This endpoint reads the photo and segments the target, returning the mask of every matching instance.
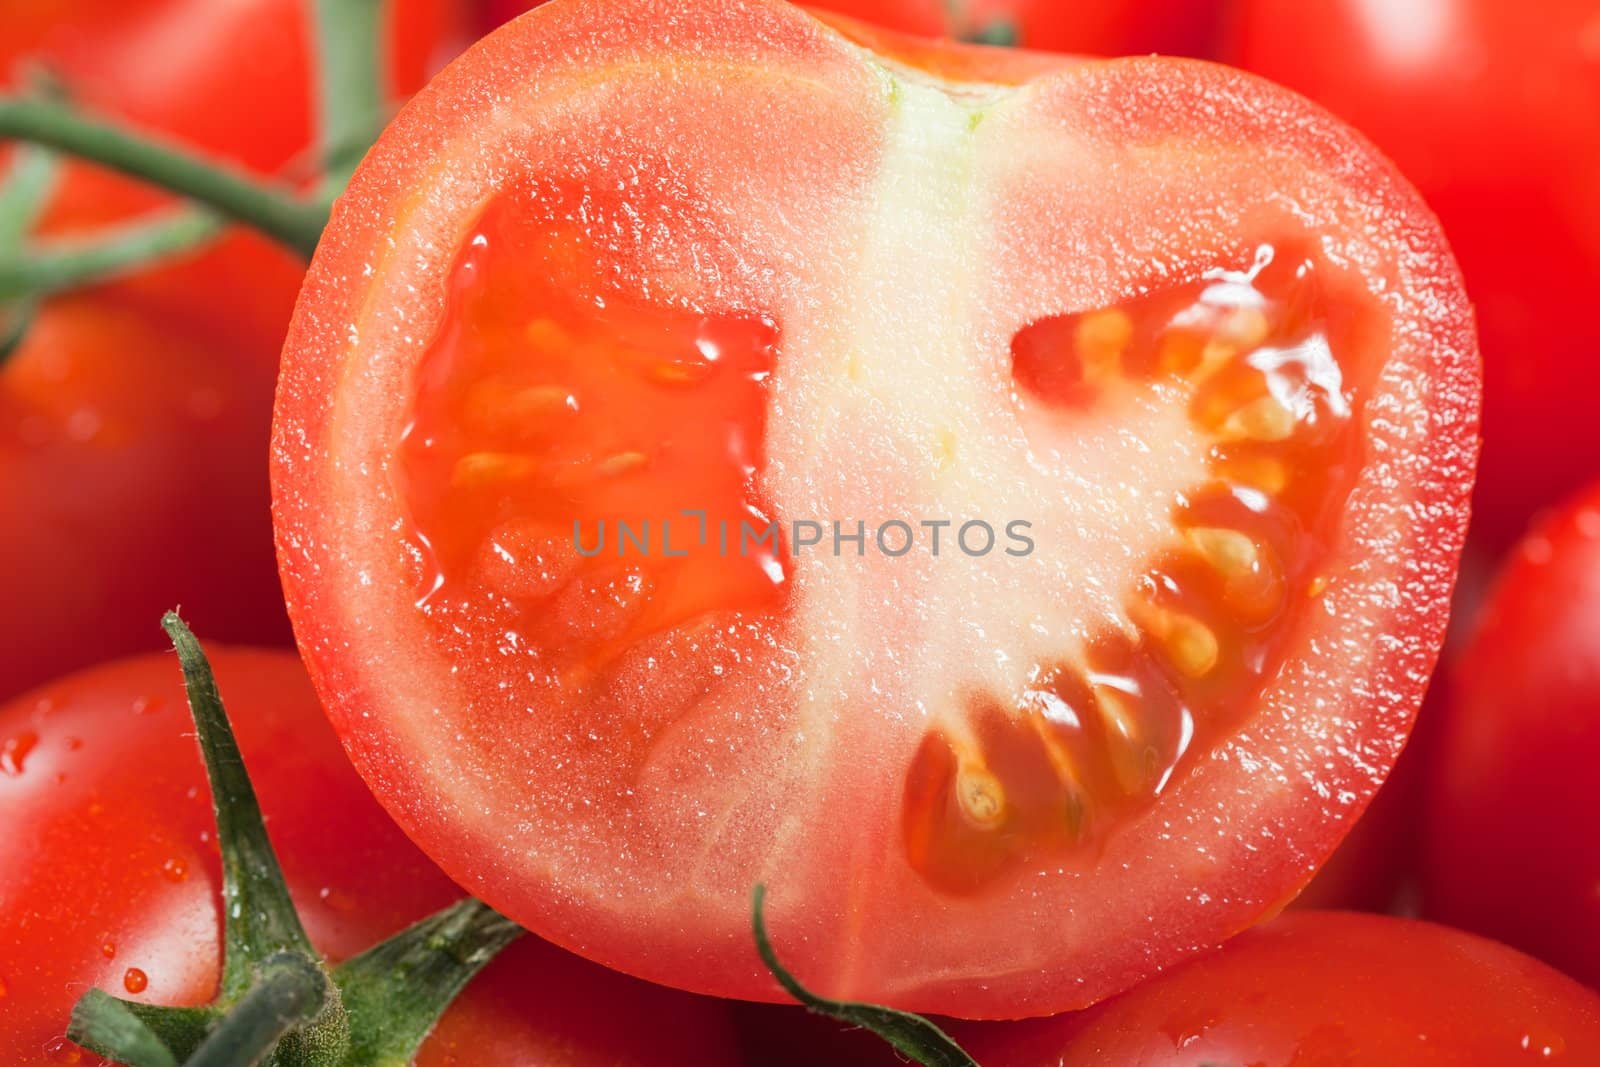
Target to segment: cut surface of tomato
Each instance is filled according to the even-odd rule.
[[[749,888],[769,885],[773,933],[798,974],[822,992],[974,1017],[1037,1014],[1087,1004],[1251,923],[1302,885],[1372,795],[1400,748],[1440,640],[1474,462],[1478,375],[1470,319],[1450,255],[1417,198],[1356,137],[1294,97],[1228,69],[1177,60],[1094,62],[912,45],[761,0],[711,8],[613,0],[540,8],[473,49],[403,112],[356,178],[313,268],[286,351],[273,457],[280,554],[296,633],[331,715],[359,766],[409,833],[464,885],[549,938],[621,969],[704,992],[774,998],[748,938]]]

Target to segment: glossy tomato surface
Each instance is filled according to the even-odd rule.
[[[1600,764],[1600,486],[1591,486],[1534,527],[1507,560],[1451,679],[1456,696],[1445,719],[1428,808],[1426,913],[1517,946],[1592,984],[1600,983],[1600,850],[1589,817],[1600,799],[1595,770]]]
[[[957,1030],[957,1036],[983,1067],[1198,1067],[1214,1064],[1248,1064],[1252,1067],[1397,1067],[1511,1067],[1518,1064],[1589,1063],[1600,1057],[1600,998],[1568,977],[1507,947],[1462,932],[1413,920],[1331,912],[1290,915],[1238,936],[1217,951],[1077,1016]]]
[[[821,0],[803,6],[845,15],[878,26],[908,34],[1060,52],[1110,56],[1152,53],[1199,56],[1208,55],[1220,29],[1223,5],[1215,0],[1086,0],[1069,4],[1051,0]],[[539,5],[538,0],[481,0],[485,31]]]
[[[1402,744],[1441,638],[1474,462],[1477,374],[1469,312],[1443,238],[1415,195],[1357,136],[1290,93],[1226,68],[1180,60],[1088,61],[900,40],[761,0],[701,9],[647,0],[545,6],[480,43],[406,107],[354,180],[311,272],[289,340],[275,421],[274,488],[280,555],[296,634],[337,730],[393,815],[454,876],[541,934],[614,967],[703,992],[775,998],[748,937],[750,887],[767,883],[773,939],[799,976],[827,994],[976,1017],[1040,1014],[1091,1003],[1249,925],[1303,886],[1377,787]]]
[[[1316,99],[1372,138],[1417,186],[1443,223],[1477,309],[1485,368],[1484,456],[1474,525],[1491,541],[1503,546],[1520,532],[1535,509],[1577,488],[1595,474],[1594,457],[1600,454],[1600,424],[1589,415],[1593,397],[1600,393],[1600,323],[1584,309],[1600,266],[1600,215],[1593,203],[1600,176],[1600,11],[1594,0],[1555,0],[1531,5],[1490,0],[1385,3],[1345,0],[1298,4],[1251,0],[1240,5],[1226,58]]]
[[[198,624],[233,638],[278,638],[285,628],[273,559],[264,453],[270,418],[273,371],[253,361],[234,359],[214,333],[177,319],[127,291],[61,297],[44,304],[21,344],[0,369],[0,509],[0,596],[28,610],[8,612],[0,628],[7,652],[0,662],[0,694],[8,697],[49,678],[128,649],[159,645],[161,613],[180,602]]]
[[[73,1003],[91,986],[148,1003],[193,1004],[211,1000],[219,974],[220,867],[210,797],[175,657],[157,654],[101,666],[26,694],[0,709],[0,807],[7,815],[0,853],[0,1059],[11,1067],[100,1062],[62,1038]],[[287,652],[219,649],[211,659],[293,898],[314,944],[336,961],[347,957],[459,898],[462,892],[410,844],[373,800],[345,760],[296,657]],[[420,1050],[420,1066],[510,1064],[522,1067],[602,1067],[733,1063],[731,1028],[720,1005],[635,981],[586,963],[530,937],[514,943],[470,985]]]

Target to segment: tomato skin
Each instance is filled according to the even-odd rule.
[[[829,995],[886,1000],[914,1009],[1006,1018],[1085,1005],[1247,925],[1281,902],[1331,850],[1397,755],[1441,639],[1474,455],[1476,367],[1469,317],[1452,263],[1426,210],[1363,142],[1289,94],[1221,67],[1178,61],[1130,60],[1074,65],[976,126],[986,177],[1021,154],[1022,136],[1082,121],[1083,143],[1139,146],[1142,160],[1180,143],[1160,208],[1073,190],[1106,211],[1104,231],[1124,225],[1154,242],[1205,227],[1203,210],[1170,215],[1170,196],[1203,198],[1201,158],[1234,168],[1216,196],[1293,200],[1281,186],[1305,181],[1364,219],[1331,238],[1361,247],[1351,261],[1406,259],[1407,281],[1427,289],[1428,324],[1401,331],[1379,392],[1401,422],[1373,421],[1373,450],[1390,456],[1352,498],[1344,578],[1294,637],[1368,656],[1359,669],[1298,662],[1238,741],[1207,750],[1202,765],[1111,841],[1093,869],[1058,868],[969,896],[934,892],[892,840],[900,793],[883,769],[904,767],[896,723],[854,707],[834,720],[859,745],[771,804],[765,794],[724,822],[688,809],[672,827],[743,826],[812,791],[816,806],[794,805],[792,862],[771,862],[757,833],[727,841],[660,835],[620,791],[579,794],[608,825],[582,842],[502,863],[514,806],[541,813],[574,801],[573,762],[511,735],[534,717],[473,716],[471,698],[503,676],[453,658],[415,609],[430,576],[404,534],[379,544],[372,531],[406,529],[400,482],[361,473],[392,468],[423,350],[445,317],[445,277],[483,205],[545,142],[525,143],[568,115],[542,112],[539,96],[612,48],[646,71],[657,108],[671,87],[707,84],[681,75],[687,52],[732,64],[762,47],[762,69],[825,87],[825,151],[807,164],[838,180],[778,201],[811,206],[750,224],[803,235],[861,232],[827,215],[877,163],[886,95],[861,54],[786,5],[753,1],[685,15],[677,4],[633,2],[548,5],[480,43],[407,106],[360,170],[313,265],[291,334],[275,424],[274,486],[280,553],[296,633],[337,730],[392,812],[446,868],[553,939],[625,970],[702,991],[756,998],[777,996],[749,952],[747,894],[757,871],[784,871],[771,896],[773,938],[798,975]],[[730,145],[702,126],[704,105],[667,115],[675,174],[693,174],[705,199],[793,180],[781,137],[766,129]],[[621,736],[573,731],[598,773],[617,776],[636,712],[632,705],[604,709]],[[725,749],[768,772],[788,749],[782,718],[771,731],[728,732]],[[1134,281],[1109,267],[1073,295],[1086,307],[1121,300]],[[1019,202],[1045,203],[1059,172],[1012,173]],[[491,91],[509,113],[528,108],[527,127],[483,122],[474,105]],[[550,761],[549,777],[498,771],[507,752]],[[729,772],[693,795],[730,803],[745,783]],[[713,731],[659,728],[678,757]],[[1004,230],[1011,247],[1026,249],[1040,228],[1019,223]],[[608,864],[573,861],[608,833]],[[864,811],[882,820],[857,837],[829,831],[862,824]],[[686,809],[681,779],[658,795]],[[1220,109],[1227,115],[1196,128],[1191,116]],[[768,277],[760,265],[718,277]],[[432,189],[447,160],[450,192]],[[570,151],[584,133],[549,140]],[[718,213],[742,226],[755,211]],[[1006,269],[1043,277],[1028,260]],[[1255,796],[1264,777],[1286,785]],[[777,773],[749,773],[770,789]],[[1060,940],[1040,945],[1044,923]]]
[[[1506,561],[1451,678],[1455,698],[1444,719],[1438,761],[1427,804],[1425,914],[1508,942],[1591,984],[1600,984],[1600,913],[1595,906],[1595,886],[1600,883],[1600,844],[1587,817],[1600,799],[1594,769],[1600,762],[1600,485],[1592,485],[1535,526]]]
[[[1498,1067],[1521,1062],[1590,1062],[1600,1055],[1600,997],[1563,975],[1504,946],[1458,931],[1418,921],[1336,912],[1291,914],[1237,936],[1213,954],[1197,959],[1086,1012],[1043,1020],[958,1028],[955,1035],[984,1067],[1197,1067],[1211,1063],[1279,1067],[1327,1063],[1348,1067],[1437,1066]]]
[[[199,625],[229,640],[282,640],[286,626],[271,554],[268,487],[260,455],[269,427],[273,373],[252,361],[227,359],[215,337],[157,312],[128,293],[65,296],[46,303],[0,374],[0,475],[6,520],[0,523],[0,599],[35,609],[6,613],[0,636],[9,651],[0,666],[0,693],[6,696],[85,664],[160,642],[160,614],[181,602]]]
[[[1442,221],[1476,304],[1485,365],[1484,457],[1475,502],[1474,529],[1498,548],[1517,536],[1534,510],[1575,489],[1593,474],[1592,457],[1600,453],[1600,425],[1588,411],[1600,388],[1600,324],[1585,312],[1600,265],[1600,214],[1594,210],[1593,191],[1600,183],[1600,64],[1593,58],[1597,9],[1592,0],[1521,4],[1489,0],[1443,0],[1425,5],[1367,3],[1355,0],[1295,4],[1248,0],[1240,6],[1224,57],[1316,99],[1372,138],[1416,185]]]
[[[953,5],[945,0],[809,0],[803,6],[836,13],[899,32],[925,37],[957,36],[972,39],[986,31],[1005,34],[1005,42],[1027,49],[1109,56],[1154,53],[1204,57],[1211,51],[1221,18],[1221,4],[1212,0],[1104,0],[1067,4],[1054,0],[966,0]],[[482,0],[482,30],[488,31],[533,8],[545,0]]]
[[[175,658],[158,654],[106,664],[26,694],[0,709],[0,808],[8,814],[0,854],[0,1061],[20,1067],[66,1062],[53,1056],[75,1000],[91,985],[128,997],[127,972],[135,967],[148,981],[136,1000],[189,1005],[210,1000],[219,973],[220,867],[209,794]],[[286,652],[219,648],[210,656],[293,898],[315,945],[338,961],[460,897],[461,892],[399,833],[346,763],[295,656]],[[475,1064],[565,1065],[733,1064],[731,1029],[720,1005],[646,985],[586,963],[527,937],[508,948],[465,992],[421,1049],[420,1067]]]

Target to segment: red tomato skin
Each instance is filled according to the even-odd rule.
[[[1302,1067],[1325,1064],[1341,1067],[1500,1067],[1523,1062],[1590,1063],[1600,1058],[1600,997],[1560,973],[1503,945],[1430,923],[1354,913],[1308,912],[1289,915],[1241,934],[1217,950],[1082,1013],[1019,1023],[957,1025],[955,1035],[984,1067],[1194,1067],[1209,1064],[1248,1064],[1252,1067]]]
[[[1500,548],[1520,533],[1532,512],[1582,485],[1594,472],[1593,457],[1600,454],[1600,424],[1589,411],[1600,388],[1600,321],[1586,311],[1600,266],[1600,214],[1593,207],[1600,182],[1600,10],[1592,0],[1521,4],[1490,0],[1443,0],[1425,5],[1344,0],[1297,4],[1248,0],[1239,7],[1225,52],[1228,59],[1310,96],[1362,130],[1396,161],[1442,219],[1477,307],[1485,370],[1484,454],[1475,502],[1475,531]]]
[[[418,195],[440,159],[497,160],[512,152],[462,104],[492,86],[533,85],[591,45],[558,54],[538,34],[591,34],[590,21],[607,23],[606,47],[635,51],[653,47],[656,5],[553,5],[514,23],[468,52],[403,111],[358,175],[313,266],[292,330],[275,427],[274,493],[282,564],[299,642],[354,759],[383,789],[385,804],[441,861],[557,940],[625,969],[704,991],[757,998],[778,995],[753,964],[747,944],[745,886],[717,898],[715,918],[699,899],[677,911],[596,913],[522,871],[470,872],[490,849],[471,846],[449,819],[448,786],[418,759],[396,759],[405,732],[358,721],[355,709],[388,708],[399,686],[427,706],[450,707],[443,656],[413,652],[394,672],[373,670],[388,638],[412,626],[390,594],[414,597],[415,574],[400,547],[333,552],[340,500],[387,528],[387,486],[366,497],[359,462],[381,462],[403,422],[410,351],[367,361],[360,396],[333,396],[362,339],[391,328],[365,319],[365,307],[406,312],[406,330],[423,337],[438,325],[438,307],[406,308],[374,291],[403,279],[427,284],[471,204]],[[1431,219],[1393,171],[1360,140],[1288,94],[1211,64],[1125,60],[1090,65],[1076,78],[1065,75],[1029,99],[1077,116],[1092,96],[1105,140],[1160,146],[1193,134],[1191,114],[1227,98],[1228,115],[1205,128],[1252,149],[1258,139],[1285,138],[1282,153],[1378,199],[1390,222],[1387,240],[1402,233],[1434,296],[1425,354],[1407,351],[1408,373],[1427,365],[1427,392],[1451,426],[1380,479],[1425,487],[1424,529],[1405,532],[1403,543],[1363,540],[1389,505],[1367,492],[1356,508],[1354,557],[1404,562],[1407,579],[1390,620],[1356,619],[1375,649],[1380,629],[1388,652],[1360,691],[1381,695],[1368,714],[1312,731],[1303,709],[1349,698],[1348,680],[1309,670],[1285,682],[1284,703],[1256,721],[1247,753],[1289,751],[1310,761],[1361,752],[1362,769],[1348,789],[1314,780],[1266,825],[1219,833],[1218,825],[1245,791],[1240,764],[1219,753],[1216,774],[1197,772],[1170,794],[1174,821],[1155,813],[1112,842],[1111,858],[1094,872],[1103,886],[1149,861],[1143,835],[1182,833],[1230,879],[1204,910],[1150,877],[1143,896],[1111,889],[1078,898],[1072,915],[1036,889],[1004,886],[1003,908],[980,902],[1004,922],[959,924],[948,900],[921,912],[923,889],[896,872],[895,900],[880,899],[872,938],[850,943],[914,972],[942,935],[999,953],[1003,935],[1026,942],[1045,921],[1093,925],[1094,949],[1056,972],[1017,974],[1005,989],[992,979],[958,989],[955,981],[899,995],[899,1006],[1004,1017],[1083,1005],[1142,979],[1158,949],[1108,932],[1113,921],[1158,931],[1159,955],[1176,959],[1254,922],[1334,848],[1353,807],[1373,792],[1403,740],[1444,632],[1443,611],[1463,531],[1466,489],[1475,455],[1476,352],[1453,264]],[[710,16],[670,20],[670,29],[708,50],[732,46],[740,19],[760,26],[759,41],[782,43],[784,61],[814,64],[855,92],[852,55],[783,5],[747,2],[709,28]],[[794,874],[794,895],[773,894],[774,928],[791,931],[797,972],[833,995],[872,996],[867,965],[827,986],[836,939],[824,916],[863,916],[832,897],[815,909],[794,906],[813,881],[842,897],[837,871],[818,864]],[[1218,856],[1213,847],[1253,849],[1252,835],[1280,842],[1300,832],[1307,835],[1270,856]],[[387,257],[396,218],[406,220],[405,239],[431,242],[424,257]],[[1306,640],[1341,640],[1332,611],[1318,613]],[[355,648],[345,626],[364,618],[374,649]],[[346,283],[382,260],[373,288]],[[1397,594],[1390,585],[1356,594],[1373,604]],[[645,941],[641,929],[678,941],[667,949]],[[1152,904],[1107,914],[1133,898]],[[346,448],[354,463],[324,462]],[[1406,443],[1385,441],[1374,447],[1405,452]],[[487,842],[499,830],[472,827]]]
[[[14,1067],[76,1062],[60,1039],[74,1001],[91,985],[129,997],[126,975],[136,967],[149,983],[135,998],[152,1003],[197,1004],[213,997],[219,968],[220,869],[209,793],[174,657],[154,654],[103,665],[25,694],[0,709],[0,807],[7,815],[0,850],[0,1061]],[[345,760],[296,657],[282,651],[218,648],[210,656],[293,898],[315,945],[335,960],[349,957],[462,895],[389,821]],[[507,949],[450,1009],[417,1058],[421,1067],[475,1064],[584,1066],[734,1064],[731,1027],[720,1004],[650,986],[594,966],[528,936]]]
[[[903,33],[926,37],[971,36],[987,28],[1015,33],[1014,44],[1023,48],[1094,55],[1127,55],[1153,53],[1192,56],[1207,56],[1213,46],[1221,15],[1221,4],[1210,0],[1105,0],[1068,4],[1055,0],[967,0],[953,5],[945,0],[816,0],[803,6],[837,13]],[[488,31],[539,5],[544,0],[482,0],[481,30]]]
[[[6,613],[0,632],[7,654],[0,663],[0,696],[8,696],[80,666],[161,642],[160,614],[180,603],[203,629],[233,641],[282,641],[287,627],[271,553],[268,486],[262,453],[269,428],[273,372],[255,361],[230,359],[214,336],[162,314],[128,292],[109,291],[54,299],[43,307],[20,346],[0,372],[0,486],[4,487],[0,526],[0,600],[31,609]]]
[[[1600,802],[1595,768],[1600,765],[1600,485],[1596,483],[1540,522],[1509,556],[1451,678],[1455,698],[1444,721],[1438,762],[1427,805],[1425,914],[1511,943],[1593,985],[1600,985],[1600,911],[1595,902],[1600,881],[1600,843],[1588,818]]]

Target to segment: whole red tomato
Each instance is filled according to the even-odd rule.
[[[1220,19],[1222,0],[1084,0],[1070,3],[1059,0],[815,0],[803,6],[834,12],[896,31],[928,37],[948,37],[971,42],[1013,45],[1026,48],[1094,55],[1125,55],[1151,53],[1204,56],[1212,46]],[[489,30],[538,5],[543,0],[479,0],[483,7],[482,29]]]
[[[277,357],[305,264],[258,237],[239,235],[210,250],[107,286],[48,300],[0,373],[0,602],[31,606],[0,621],[0,698],[84,664],[160,644],[159,613],[181,603],[204,631],[229,641],[285,642],[289,635],[272,555],[266,486],[267,429]],[[305,154],[314,137],[306,12],[302,0],[115,0],[49,0],[6,7],[0,14],[0,85],[27,59],[51,69],[81,105],[261,172],[273,172]],[[88,234],[171,203],[143,186],[85,165],[68,164],[43,225],[51,236]],[[441,0],[396,0],[390,58],[397,89],[414,90],[455,38],[453,5]]]
[[[1600,484],[1594,484],[1538,524],[1510,555],[1451,679],[1454,698],[1445,716],[1427,810],[1425,913],[1503,940],[1552,963],[1590,984],[1600,984],[1600,843],[1590,818],[1600,805],[1600,541]]]
[[[1500,545],[1519,533],[1532,512],[1593,477],[1600,452],[1600,422],[1590,410],[1600,390],[1600,319],[1586,312],[1600,268],[1600,215],[1594,193],[1600,186],[1600,7],[1594,0],[1397,2],[1244,0],[1226,53],[1231,60],[1309,95],[1358,127],[1390,155],[1440,216],[1477,308],[1485,370],[1484,449],[1474,526]]]
[[[1465,933],[1422,922],[1367,915],[1307,912],[1287,916],[1238,936],[1216,951],[1085,1012],[1043,1020],[965,1028],[955,1035],[984,1067],[1199,1067],[1210,1064],[1248,1064],[1252,1067],[1427,1067],[1507,1067],[1516,1063],[1600,1063],[1600,997],[1554,970],[1509,948]]]
[[[0,861],[0,1061],[11,1067],[100,1062],[62,1038],[74,1002],[91,986],[149,1003],[194,1004],[211,1000],[219,974],[220,865],[209,793],[175,658],[157,654],[106,664],[29,693],[0,708],[0,809],[6,814]],[[355,776],[322,714],[299,662],[291,653],[221,648],[210,657],[294,901],[315,946],[338,962],[459,898],[462,892],[407,841]],[[516,941],[467,987],[420,1050],[419,1067],[506,1065],[549,1067],[657,1067],[735,1064],[731,1026],[721,1005],[639,982],[579,960],[531,937]]]
[[[367,157],[312,267],[286,347],[275,422],[274,503],[287,600],[316,685],[359,767],[423,849],[502,912],[603,963],[703,993],[774,998],[748,941],[750,886],[768,883],[774,939],[798,975],[826,995],[983,1018],[1047,1013],[1094,1002],[1247,926],[1285,901],[1339,842],[1400,751],[1443,633],[1475,456],[1477,368],[1468,306],[1441,234],[1419,199],[1360,137],[1290,92],[1223,66],[1157,58],[1095,60],[956,46],[828,23],[771,0],[591,0],[545,5],[474,47],[409,103]]]

